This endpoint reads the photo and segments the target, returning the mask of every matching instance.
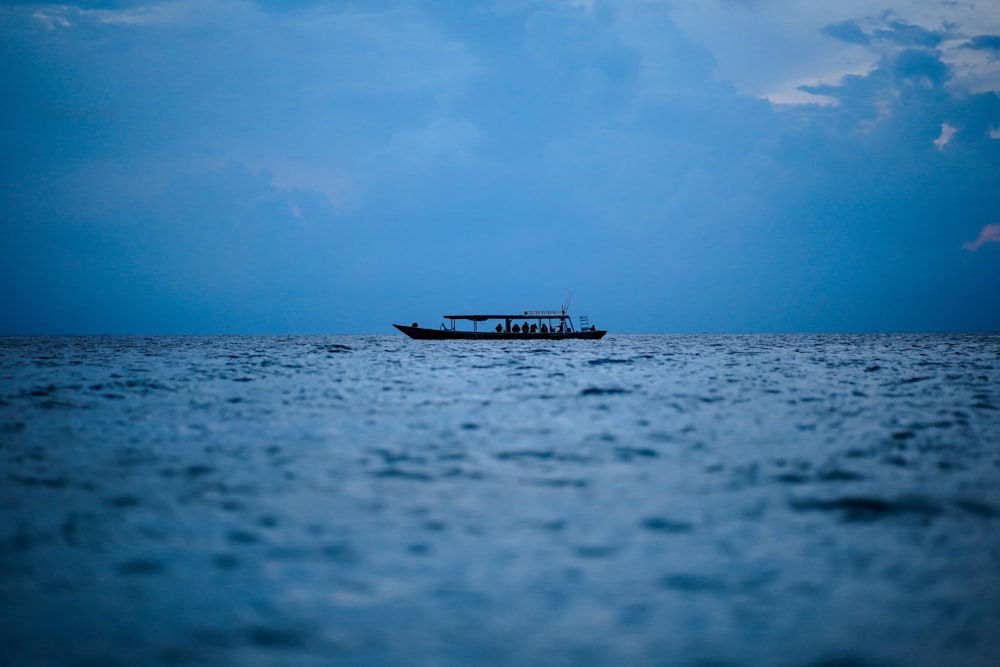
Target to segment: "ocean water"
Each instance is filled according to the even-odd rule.
[[[10,665],[1000,665],[1000,335],[611,335],[601,341],[420,342],[397,335],[306,337],[80,337],[0,338],[0,656]]]

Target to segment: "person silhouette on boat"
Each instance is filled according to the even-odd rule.
[[[548,327],[544,322],[541,326],[541,333],[548,333]]]
[[[530,328],[531,333],[537,333],[537,325],[533,323]]]
[[[502,333],[503,331],[503,325],[499,323],[498,323],[495,330],[498,333]]]
[[[513,333],[520,333],[520,326],[516,323],[515,322],[512,329]]]

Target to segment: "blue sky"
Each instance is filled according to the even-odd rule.
[[[307,2],[182,0],[167,2],[3,3],[0,8],[0,333],[390,333],[392,321],[436,325],[442,312],[556,308],[572,289],[575,312],[614,332],[930,331],[1000,329],[1000,5],[978,2],[722,0],[663,2]]]

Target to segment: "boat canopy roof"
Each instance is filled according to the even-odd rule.
[[[494,319],[506,320],[511,319],[570,319],[570,316],[564,311],[542,310],[534,310],[516,314],[483,314],[461,315],[444,315],[442,318],[452,320],[468,320],[478,322]]]

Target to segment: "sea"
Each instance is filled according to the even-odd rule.
[[[872,335],[609,335],[601,341],[414,341],[402,336],[0,337],[0,663],[11,665],[735,665],[844,666],[1000,664],[1000,334]]]

